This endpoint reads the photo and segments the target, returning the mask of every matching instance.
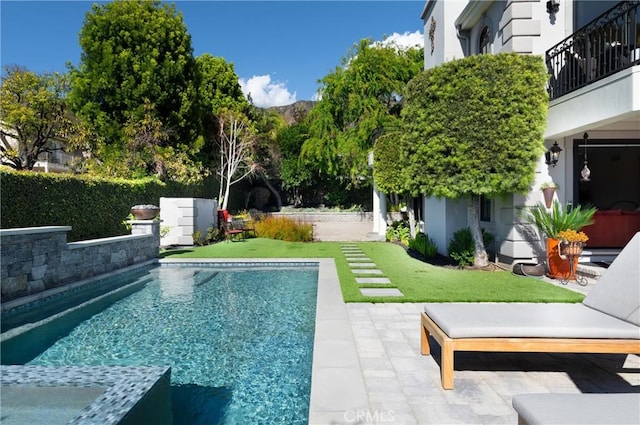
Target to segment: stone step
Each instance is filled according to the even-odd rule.
[[[389,284],[392,282],[388,279],[390,278],[382,277],[356,277],[355,279],[357,284]]]
[[[353,274],[366,275],[380,275],[384,274],[380,270],[376,269],[360,269],[356,268],[351,270]]]
[[[375,263],[371,262],[350,262],[348,264],[350,268],[367,268],[376,267]]]
[[[378,297],[402,297],[404,296],[402,292],[396,288],[360,288],[360,292],[363,296]]]

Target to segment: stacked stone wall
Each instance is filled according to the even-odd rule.
[[[68,226],[57,226],[0,230],[0,282],[2,302],[44,291],[83,279],[109,272],[158,257],[160,244],[159,221],[132,221],[132,235],[67,243],[67,234],[72,228]]]

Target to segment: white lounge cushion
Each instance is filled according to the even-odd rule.
[[[638,232],[625,247],[598,281],[594,287],[583,301],[585,305],[636,325],[640,327],[640,232]]]
[[[494,337],[559,338],[632,339],[640,339],[640,327],[595,310],[582,304],[545,303],[427,303],[424,308],[428,316],[451,338]]]
[[[636,393],[628,394],[545,394],[525,394],[513,396],[512,405],[517,412],[521,421],[529,425],[558,424],[568,425],[573,424],[611,424],[620,425],[624,424],[635,425],[640,424],[640,394]]]

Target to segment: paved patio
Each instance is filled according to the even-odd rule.
[[[438,343],[433,343],[432,356],[421,356],[420,351],[419,315],[422,310],[422,303],[371,304],[367,303],[344,304],[331,263],[325,261],[320,275],[310,415],[310,424],[324,425],[333,424],[517,424],[517,416],[511,405],[512,396],[523,393],[611,393],[640,392],[640,357],[635,355],[548,354],[540,353],[457,353],[455,359],[455,390],[443,390],[440,383],[440,353]],[[570,282],[571,289],[587,290]]]

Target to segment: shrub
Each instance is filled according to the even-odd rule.
[[[194,245],[198,246],[202,246],[205,245],[205,240],[200,230],[195,230],[197,231],[193,232],[192,237]]]
[[[469,228],[465,228],[459,230],[454,233],[452,238],[449,243],[448,249],[449,255],[454,261],[456,261],[461,268],[474,263],[475,248],[473,239]],[[489,233],[482,229],[484,245],[487,246],[493,241],[493,236]]]
[[[411,239],[410,230],[407,226],[404,221],[395,221],[387,228],[386,235],[386,240],[392,242],[400,241],[403,245],[408,246]]]
[[[211,226],[211,227],[207,228],[207,232],[205,240],[206,243],[209,244],[221,241],[224,239],[224,233],[219,229],[215,227]]]
[[[256,232],[259,237],[294,242],[307,242],[313,240],[313,228],[312,224],[306,223],[302,223],[286,217],[280,217],[268,216],[255,223]]]
[[[153,178],[133,180],[99,178],[85,175],[53,174],[34,172],[18,172],[3,167],[0,171],[0,186],[2,190],[2,201],[0,205],[0,228],[11,228],[47,226],[71,226],[72,230],[67,234],[69,242],[83,240],[123,235],[129,232],[122,220],[130,213],[130,207],[139,204],[148,204],[159,205],[159,197],[211,197],[210,190],[206,183],[190,185],[186,185],[174,182],[161,182]]]
[[[425,257],[432,257],[436,256],[438,252],[435,242],[424,233],[417,233],[415,239],[411,239],[409,242],[409,248],[421,253]]]

